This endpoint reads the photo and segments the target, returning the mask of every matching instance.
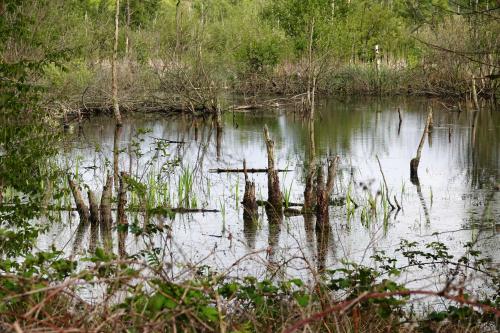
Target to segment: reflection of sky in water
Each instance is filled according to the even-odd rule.
[[[369,264],[374,249],[394,249],[402,238],[416,241],[439,240],[448,244],[454,253],[463,253],[463,245],[478,235],[477,221],[483,216],[487,197],[491,197],[492,184],[499,181],[500,155],[499,147],[500,129],[500,114],[484,111],[475,118],[471,112],[454,113],[435,108],[434,127],[430,140],[426,139],[419,170],[422,195],[430,215],[430,224],[426,219],[416,188],[409,180],[409,160],[414,157],[426,118],[426,100],[362,100],[355,103],[325,102],[319,108],[315,128],[316,154],[323,158],[328,154],[340,154],[341,168],[334,193],[344,195],[351,179],[350,172],[354,170],[352,191],[357,203],[366,203],[366,193],[358,184],[372,182],[369,191],[374,194],[381,188],[382,179],[375,155],[380,158],[392,197],[396,194],[404,209],[398,215],[390,214],[388,227],[384,227],[382,213],[368,227],[360,224],[361,207],[348,222],[345,207],[332,207],[330,218],[333,227],[326,262],[329,267],[344,257]],[[285,218],[280,232],[269,233],[264,213],[255,231],[244,228],[241,205],[236,202],[236,183],[238,183],[238,202],[243,198],[244,180],[243,174],[219,174],[206,172],[209,168],[241,167],[243,159],[247,159],[248,167],[266,167],[267,160],[262,128],[266,123],[276,143],[278,167],[294,170],[280,175],[283,188],[292,188],[292,202],[303,202],[304,160],[307,156],[308,138],[307,128],[298,115],[292,113],[276,115],[269,112],[226,114],[218,160],[216,127],[197,119],[195,124],[189,117],[128,119],[121,135],[120,146],[124,151],[120,158],[120,170],[144,173],[144,165],[153,154],[145,154],[139,161],[128,157],[128,143],[139,128],[150,128],[152,132],[144,135],[140,145],[143,152],[150,151],[155,138],[185,141],[184,145],[170,144],[170,159],[177,157],[183,159],[170,178],[171,193],[175,192],[179,169],[197,166],[195,184],[198,205],[225,210],[225,214],[201,214],[177,215],[174,221],[159,218],[173,228],[173,239],[166,242],[162,236],[155,236],[154,246],[174,248],[175,261],[200,263],[227,269],[247,253],[260,250],[259,255],[250,256],[241,264],[231,268],[235,274],[265,273],[269,252],[278,264],[294,256],[305,257],[315,266],[317,259],[317,245],[315,231],[306,229],[303,216]],[[78,163],[85,183],[101,192],[106,157],[112,163],[114,127],[108,118],[96,118],[85,124],[79,136],[75,131],[69,147],[61,156],[61,163],[75,168],[78,155],[83,159]],[[500,195],[497,191],[489,205],[486,224],[490,226],[481,232],[481,249],[499,262],[498,233],[491,226],[500,222]],[[74,217],[62,225],[55,225],[49,234],[41,237],[39,246],[70,244],[78,219]],[[251,174],[257,185],[257,199],[265,199],[267,182],[265,174]],[[131,254],[150,245],[129,234],[128,250]],[[288,273],[295,274],[305,263],[297,259],[289,263]],[[403,122],[398,134],[398,105],[402,110]],[[279,237],[279,246],[272,251],[267,248],[274,243],[273,237]],[[96,170],[83,168],[94,165],[98,166]],[[101,153],[94,152],[97,145]]]

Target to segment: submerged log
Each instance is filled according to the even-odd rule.
[[[81,224],[82,222],[85,226],[89,223],[90,217],[90,213],[89,209],[85,203],[84,199],[79,187],[74,180],[71,179],[70,175],[67,176],[68,180],[69,186],[71,190],[76,204],[76,208],[80,218]]]
[[[221,210],[206,208],[197,208],[175,207],[171,207],[161,206],[150,208],[146,210],[143,206],[141,207],[132,207],[128,206],[125,210],[131,212],[147,212],[148,214],[159,215],[166,215],[170,213],[181,213],[179,214],[186,213],[217,213]]]
[[[219,168],[215,169],[210,169],[209,172],[214,173],[243,173],[246,171],[244,169],[240,169],[234,168],[236,169],[226,168],[227,169],[222,168]],[[246,170],[247,173],[267,173],[269,169],[265,168],[250,168]],[[278,169],[274,171],[281,172],[289,172],[294,170],[286,169]]]
[[[427,117],[426,123],[419,145],[417,149],[416,157],[411,160],[410,163],[410,176],[412,183],[414,183],[418,182],[418,168],[421,156],[421,154],[425,140],[425,138],[429,131],[429,125],[431,121],[432,117],[432,110],[430,107],[429,110]]]
[[[283,201],[282,205],[284,206],[293,207],[301,207],[305,205],[303,203],[289,202],[287,203]],[[257,205],[260,206],[264,206],[269,205],[269,202],[264,200],[256,200]]]
[[[96,196],[94,192],[88,189],[88,194],[90,210],[90,224],[91,232],[90,237],[89,250],[91,253],[94,252],[96,247],[98,238],[99,216],[99,208]]]
[[[303,215],[302,209],[299,209],[288,207],[284,209],[284,215],[287,217],[299,216]]]
[[[243,166],[245,178],[245,190],[243,199],[242,203],[244,208],[243,215],[244,221],[257,221],[258,213],[258,206],[256,200],[255,186],[255,182],[249,181],[246,166],[246,160],[243,161]]]
[[[328,162],[328,175],[327,180],[325,185],[322,165],[318,167],[317,183],[316,212],[316,230],[329,230],[329,213],[328,209],[329,205],[329,198],[333,190],[334,184],[334,180],[336,176],[338,165],[339,160],[339,156],[337,156]]]
[[[278,172],[276,171],[275,166],[274,145],[274,141],[271,140],[267,126],[264,126],[264,136],[266,144],[268,160],[268,200],[269,204],[267,208],[272,209],[276,215],[282,215],[283,201],[282,194],[280,189]]]

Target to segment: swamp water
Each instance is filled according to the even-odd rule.
[[[351,101],[324,100],[319,104],[313,131],[294,110],[269,110],[224,114],[222,131],[212,121],[186,116],[137,115],[127,117],[121,131],[116,132],[112,119],[104,116],[92,118],[67,131],[56,160],[59,167],[75,175],[80,185],[86,185],[100,195],[107,172],[112,172],[115,160],[120,171],[126,171],[137,184],[129,193],[128,204],[139,205],[140,197],[136,188],[145,188],[146,207],[176,207],[215,209],[219,212],[148,215],[149,223],[162,227],[154,232],[144,232],[144,212],[128,213],[129,231],[126,241],[126,252],[131,255],[154,251],[174,276],[181,276],[189,267],[206,265],[234,276],[308,277],[315,269],[335,267],[342,259],[372,266],[374,251],[383,250],[392,255],[402,239],[420,242],[439,241],[445,243],[453,254],[461,255],[467,242],[477,242],[477,247],[497,265],[500,260],[500,193],[494,189],[500,178],[500,112],[491,110],[451,112],[434,103],[434,128],[426,139],[419,168],[419,187],[410,182],[409,162],[414,156],[425,126],[427,105],[432,102],[425,99],[358,99]],[[313,219],[300,216],[285,217],[279,226],[269,224],[263,207],[259,207],[259,219],[254,224],[243,221],[242,201],[245,184],[244,173],[216,173],[209,170],[220,168],[241,168],[245,158],[248,168],[267,168],[267,158],[263,132],[266,124],[275,143],[277,168],[290,170],[280,173],[280,186],[288,202],[303,203],[304,181],[313,147],[317,162],[325,162],[328,156],[340,155],[340,162],[330,208],[331,233],[318,242]],[[39,237],[35,248],[46,250],[52,245],[70,255],[79,256],[89,249],[90,234],[76,235],[79,220],[77,212],[64,210],[37,221],[51,226]],[[391,212],[380,197],[385,188],[376,156],[382,165],[392,201],[395,195],[403,210]],[[265,173],[253,173],[248,176],[255,181],[257,200],[267,200],[267,177]],[[69,191],[56,203],[63,207],[74,203]],[[113,230],[113,247],[117,253],[117,235]],[[401,108],[402,120],[400,127],[397,108]],[[356,209],[346,195],[360,206]],[[112,153],[118,145],[118,155]]]

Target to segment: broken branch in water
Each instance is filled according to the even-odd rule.
[[[411,160],[410,163],[410,176],[413,183],[418,182],[418,168],[421,156],[421,154],[425,140],[425,136],[427,135],[429,131],[429,127],[432,119],[432,108],[429,108],[426,123],[420,142],[417,150],[416,157]]]

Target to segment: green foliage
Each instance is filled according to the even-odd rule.
[[[285,48],[285,42],[282,37],[276,34],[265,32],[263,32],[257,36],[249,36],[248,39],[243,42],[241,48],[236,53],[236,59],[242,63],[243,63],[246,70],[253,73],[262,73],[268,71],[276,66],[283,57]]]

